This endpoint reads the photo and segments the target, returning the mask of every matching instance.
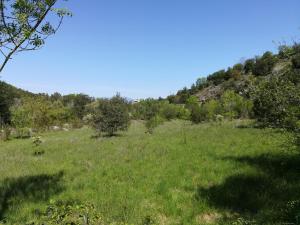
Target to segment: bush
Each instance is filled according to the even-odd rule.
[[[95,207],[91,204],[83,204],[76,202],[67,202],[57,201],[50,204],[44,212],[40,212],[38,218],[25,224],[32,225],[57,224],[65,225],[68,224],[80,225],[81,224],[93,224],[102,225],[106,224],[100,214],[96,211]]]
[[[16,131],[16,135],[15,137],[20,139],[24,139],[29,138],[32,136],[32,132],[31,129],[27,128],[17,128]]]
[[[206,120],[207,117],[203,107],[202,107],[198,104],[196,105],[192,105],[190,109],[191,115],[190,113],[190,118],[193,123],[197,124],[201,123],[201,122]]]
[[[300,53],[299,53],[295,55],[292,60],[293,67],[297,69],[300,69]]]
[[[213,99],[209,101],[203,105],[204,110],[206,114],[206,120],[213,120],[215,119],[215,115],[219,114],[220,112],[220,103],[216,100]]]
[[[225,70],[222,70],[218,71],[212,74],[207,77],[207,81],[211,82],[215,85],[219,85],[220,84],[226,80],[228,80],[230,78],[226,72]]]
[[[141,102],[134,104],[133,104],[131,108],[132,116],[135,119],[148,120],[155,116],[159,113],[160,107],[160,102],[156,100],[152,99],[145,99],[147,100],[142,100]]]
[[[155,116],[151,118],[152,119],[147,120],[145,124],[147,131],[149,134],[153,134],[154,129],[164,122],[163,118],[162,118],[159,116]]]
[[[35,147],[36,147],[40,146],[43,142],[42,138],[39,136],[35,136],[37,137],[33,137],[32,142]]]
[[[126,100],[119,95],[117,95],[111,99],[103,100],[98,106],[94,115],[93,122],[93,126],[94,128],[99,134],[103,132],[110,136],[112,136],[118,131],[124,131],[128,129],[130,121],[128,110],[128,104]]]
[[[244,66],[244,70],[246,74],[251,73],[254,71],[255,65],[255,59],[249,59],[245,61]]]
[[[253,74],[257,76],[265,76],[271,73],[273,68],[278,60],[271,52],[267,52],[260,58],[256,58],[256,62],[254,67],[253,70]]]
[[[3,82],[0,81],[0,126],[2,126],[4,124],[8,124],[10,121],[10,109],[9,111],[10,105],[10,98],[13,96],[9,96],[8,92],[5,88],[4,86],[5,86]]]
[[[295,200],[293,201],[289,201],[286,206],[284,210],[283,208],[284,216],[285,221],[291,222],[289,223],[292,224],[300,224],[300,200]]]
[[[224,116],[230,119],[239,118],[244,117],[242,118],[246,118],[250,116],[252,112],[252,101],[244,99],[243,97],[233,91],[226,91],[221,97],[220,101],[221,101],[222,112]]]
[[[159,115],[167,120],[178,119],[184,119],[188,118],[188,112],[182,105],[178,105],[166,103],[165,103],[161,105],[161,107]]]
[[[167,120],[171,120],[176,118],[178,117],[179,109],[178,111],[178,106],[173,104],[165,103],[167,104],[163,104],[160,110],[160,115]]]
[[[11,129],[9,127],[5,126],[1,131],[0,129],[0,140],[4,141],[8,141],[10,139],[11,133]]]
[[[268,81],[262,82],[257,88],[254,95],[254,110],[255,116],[260,123],[265,126],[284,128],[295,130],[296,129],[298,120],[300,119],[300,91],[298,87],[293,83],[283,77],[273,77]]]
[[[289,59],[294,53],[293,47],[288,46],[284,45],[281,45],[279,48],[279,54],[278,54],[281,59]]]

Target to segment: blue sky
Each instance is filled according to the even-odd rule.
[[[74,16],[65,21],[61,29],[56,35],[49,39],[45,47],[41,51],[23,53],[13,57],[1,75],[1,79],[22,88],[35,92],[43,92],[52,93],[56,91],[66,94],[83,92],[96,97],[109,97],[119,92],[124,96],[132,98],[140,98],[166,96],[185,86],[190,86],[196,79],[239,62],[244,58],[248,58],[262,53],[267,50],[276,51],[276,46],[272,41],[285,41],[289,42],[293,39],[299,40],[300,34],[300,0],[294,0],[125,0],[70,0],[64,4],[73,12]]]

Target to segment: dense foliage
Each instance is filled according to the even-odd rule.
[[[191,87],[182,89],[175,95],[168,96],[167,99],[146,99],[134,103],[118,96],[111,99],[95,99],[83,94],[71,94],[63,96],[57,92],[51,95],[43,94],[36,95],[15,88],[2,82],[0,84],[0,116],[2,127],[10,125],[15,129],[16,137],[24,137],[31,136],[32,132],[39,132],[55,128],[60,129],[74,127],[80,127],[85,124],[92,126],[99,132],[103,132],[112,135],[119,130],[127,130],[130,119],[139,120],[144,120],[149,133],[153,133],[154,128],[166,121],[177,119],[190,120],[195,123],[207,121],[216,121],[222,119],[255,118],[261,125],[281,128],[296,129],[299,123],[299,93],[300,73],[299,64],[300,48],[297,43],[292,46],[280,46],[278,55],[267,52],[260,57],[256,57],[237,64],[225,70],[218,71],[205,78],[200,78]]]
[[[95,113],[93,116],[93,126],[98,133],[101,134],[102,132],[107,134],[108,136],[112,136],[118,131],[124,131],[128,129],[130,121],[128,109],[128,102],[123,98],[119,95],[116,95],[116,96],[110,99],[102,99],[99,103],[98,107],[96,107]]]

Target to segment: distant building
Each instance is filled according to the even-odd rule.
[[[142,100],[138,99],[136,99],[132,101],[132,104],[136,104],[140,102]]]

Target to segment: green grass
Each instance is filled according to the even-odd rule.
[[[128,132],[112,138],[91,138],[93,131],[87,128],[68,132],[55,132],[43,134],[44,143],[40,147],[34,148],[31,140],[15,140],[0,143],[0,220],[4,219],[13,224],[23,224],[35,216],[37,210],[45,209],[50,200],[76,200],[93,203],[106,220],[113,221],[120,221],[132,224],[148,224],[152,221],[158,224],[228,224],[240,217],[246,220],[255,220],[259,223],[266,224],[289,220],[282,211],[288,201],[300,199],[299,165],[300,161],[297,153],[289,149],[287,135],[269,129],[237,128],[238,121],[225,123],[221,125],[212,124],[186,125],[181,121],[172,121],[158,127],[152,135],[146,134],[142,122],[133,122]],[[46,151],[42,156],[34,156],[34,150]],[[184,132],[187,138],[185,143]]]

